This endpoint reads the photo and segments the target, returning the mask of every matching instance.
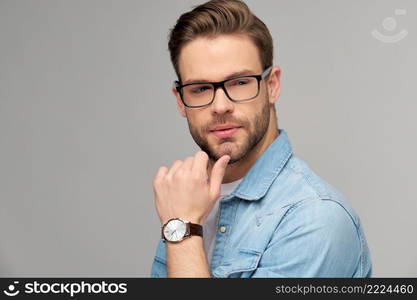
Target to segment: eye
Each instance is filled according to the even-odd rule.
[[[212,87],[208,85],[199,85],[201,86],[196,86],[191,88],[191,93],[195,94],[199,94],[212,89]]]
[[[235,80],[231,82],[231,85],[236,86],[240,86],[248,84],[249,80],[245,79],[237,79],[239,80]]]

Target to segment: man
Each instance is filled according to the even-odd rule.
[[[156,208],[161,222],[162,230],[151,272],[151,277],[369,277],[371,273],[370,255],[359,219],[343,195],[311,171],[305,163],[293,155],[287,132],[278,128],[275,105],[280,93],[280,68],[273,65],[273,51],[272,38],[265,24],[256,17],[243,2],[235,0],[226,1],[214,0],[201,5],[182,15],[170,33],[169,50],[178,79],[173,90],[180,114],[187,119],[191,135],[202,151],[182,161],[177,159],[170,167],[160,167],[153,183]]]

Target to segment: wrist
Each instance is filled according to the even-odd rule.
[[[190,222],[194,224],[203,225],[204,221],[204,219],[202,218],[191,217],[179,216],[176,216],[172,217],[168,217],[161,220],[161,224],[162,226],[164,225],[168,222],[173,219],[181,219],[181,220]]]
[[[190,248],[194,249],[200,247],[204,248],[203,237],[201,236],[193,235],[185,238],[180,242],[177,243],[167,242],[165,244],[167,248],[178,249],[186,249]]]
[[[172,218],[167,221],[161,228],[162,239],[164,242],[177,243],[183,242],[185,239],[189,239],[192,236],[198,236],[203,237],[203,226],[200,224],[192,222],[191,221],[179,218]]]

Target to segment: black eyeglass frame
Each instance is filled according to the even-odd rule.
[[[181,100],[184,105],[189,108],[199,108],[208,106],[212,104],[215,98],[215,95],[218,88],[222,88],[222,89],[228,98],[229,99],[234,102],[243,102],[251,100],[255,98],[259,95],[260,89],[260,84],[261,80],[268,76],[272,68],[272,65],[264,70],[261,74],[257,75],[249,75],[239,76],[225,80],[217,82],[195,82],[182,85],[180,83],[178,80],[173,83],[177,91],[180,95]],[[225,87],[225,83],[229,81],[235,80],[241,78],[256,78],[258,86],[258,91],[256,95],[250,98],[242,100],[236,100],[231,98],[227,91]],[[208,104],[194,106],[186,104],[183,98],[183,93],[182,91],[184,87],[189,86],[195,84],[211,84],[214,88],[212,100]]]

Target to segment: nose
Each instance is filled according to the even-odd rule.
[[[216,89],[214,97],[215,97],[211,106],[212,112],[216,114],[224,114],[228,112],[232,112],[234,108],[234,104],[227,96],[222,88],[218,88]]]

